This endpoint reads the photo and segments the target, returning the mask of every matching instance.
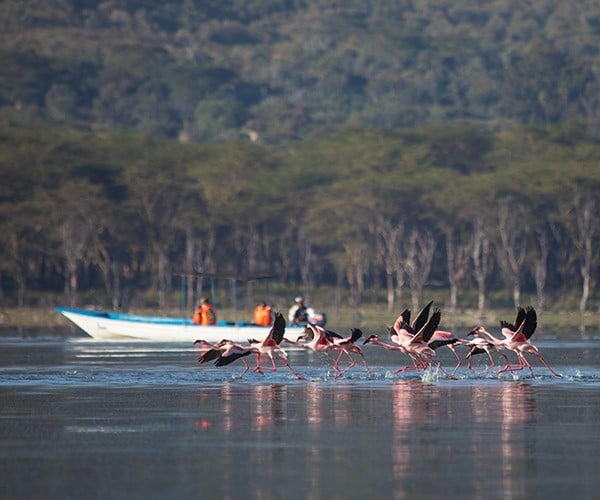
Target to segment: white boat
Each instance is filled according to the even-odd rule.
[[[250,339],[255,338],[261,340],[267,335],[271,327],[258,326],[245,322],[233,322],[219,321],[217,325],[207,326],[202,326],[192,323],[191,319],[183,318],[134,315],[115,312],[110,312],[58,307],[54,309],[63,315],[94,339],[102,341],[130,341],[134,340],[162,342],[183,342],[192,343],[199,338],[212,343],[226,338],[236,342],[246,342]],[[304,326],[287,326],[286,333],[292,341],[304,332]]]

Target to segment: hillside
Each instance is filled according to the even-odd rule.
[[[600,131],[600,9],[596,0],[488,0],[405,0],[384,2],[357,0],[273,0],[215,1],[165,0],[160,2],[100,0],[5,0],[0,5],[0,110],[0,125],[13,127],[52,124],[91,131],[124,129],[192,142],[223,140],[254,140],[269,142],[315,137],[347,125],[388,129],[459,120],[480,124],[494,130],[513,124],[544,125],[573,120],[584,124],[588,135],[597,137]]]

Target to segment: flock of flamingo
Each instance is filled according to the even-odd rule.
[[[405,308],[389,330],[389,339],[384,340],[378,335],[369,335],[362,343],[379,346],[387,350],[397,351],[407,356],[411,363],[394,371],[394,375],[411,370],[427,370],[431,365],[437,368],[447,377],[452,379],[463,361],[456,348],[461,346],[467,350],[465,357],[468,369],[474,371],[471,361],[474,355],[486,353],[490,363],[479,375],[497,366],[492,353],[496,354],[503,359],[505,365],[498,370],[497,374],[527,369],[533,374],[533,369],[525,353],[535,356],[556,377],[562,376],[551,368],[530,340],[537,327],[537,314],[533,307],[519,307],[513,324],[501,320],[501,338],[496,337],[482,326],[475,327],[463,338],[458,338],[451,332],[438,329],[442,313],[437,307],[431,312],[432,300],[417,315],[411,323],[411,311]],[[352,328],[349,336],[344,336],[316,325],[308,324],[302,335],[295,340],[285,338],[286,320],[279,311],[275,316],[272,328],[263,341],[250,339],[247,344],[239,344],[227,339],[211,344],[203,340],[197,340],[193,343],[199,350],[199,363],[213,362],[218,367],[227,365],[241,358],[245,368],[238,377],[242,378],[250,368],[244,357],[254,354],[256,362],[253,371],[262,374],[266,371],[277,371],[276,359],[286,366],[297,379],[304,379],[292,367],[287,360],[287,352],[280,346],[284,342],[325,355],[332,362],[335,376],[340,377],[357,364],[354,355],[359,356],[368,373],[373,373],[361,349],[356,343],[364,334],[359,328]],[[451,350],[456,358],[457,363],[452,372],[446,371],[434,357],[437,349],[444,346]],[[511,351],[517,356],[517,363],[511,363],[505,351]],[[262,366],[261,361],[266,355],[270,360],[271,366]],[[350,361],[344,368],[340,368],[340,363],[345,355]]]

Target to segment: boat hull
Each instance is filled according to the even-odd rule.
[[[262,339],[269,333],[270,327],[257,326],[247,323],[235,323],[221,322],[217,325],[201,326],[193,323],[188,319],[131,315],[118,313],[66,308],[55,308],[60,313],[76,325],[92,338],[101,341],[130,341],[179,342],[193,343],[196,339],[202,339],[212,343],[226,338],[236,342],[245,342],[253,338]],[[293,340],[303,333],[304,327],[298,326],[286,327],[286,334]]]

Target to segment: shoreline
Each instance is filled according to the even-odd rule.
[[[72,331],[75,336],[82,331],[63,316],[55,311],[53,307],[9,307],[0,309],[0,334],[12,330],[23,331],[45,329],[67,332]],[[394,313],[389,313],[384,305],[363,306],[359,313],[349,307],[340,307],[327,312],[329,328],[343,332],[354,326],[378,331],[391,325],[395,318]],[[559,312],[547,311],[537,312],[540,332],[559,332],[568,335],[581,333],[589,329],[600,331],[600,312],[587,312],[583,314],[578,311],[563,311]],[[498,327],[500,320],[514,321],[514,311],[506,309],[490,309],[485,311],[485,317],[480,317],[477,310],[464,310],[452,313],[442,308],[442,321],[439,329],[452,329],[463,331],[480,324],[487,325],[493,328]],[[251,311],[236,311],[224,308],[217,311],[219,319],[251,320]],[[134,314],[182,317],[181,310],[171,309],[160,311],[152,308],[128,311]]]

